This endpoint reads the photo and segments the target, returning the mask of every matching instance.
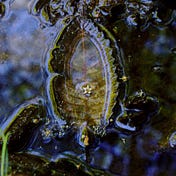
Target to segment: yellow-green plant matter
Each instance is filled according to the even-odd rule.
[[[7,144],[10,133],[4,134],[0,129],[0,139],[2,140],[2,144],[1,157],[1,167],[0,176],[7,176],[8,172],[8,166],[9,168],[8,163],[8,151]]]

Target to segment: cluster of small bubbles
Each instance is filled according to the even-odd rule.
[[[56,24],[59,19],[64,17],[66,16],[73,15],[75,10],[73,6],[73,5],[72,1],[68,0],[66,0],[54,1],[54,0],[42,2],[42,4],[40,0],[37,1],[33,3],[35,4],[31,7],[33,8],[32,11],[33,15],[39,15],[39,18],[41,22],[41,26],[47,27],[46,26],[46,25],[48,26]]]
[[[142,31],[143,31],[148,28],[150,24],[152,24],[158,26],[164,26],[172,22],[174,18],[174,10],[168,8],[161,3],[163,2],[156,1],[152,1],[148,0],[150,1],[127,1],[125,2],[126,8],[126,21],[129,26],[129,27],[138,28]]]
[[[126,11],[127,16],[126,19],[128,25],[131,26],[135,27],[140,25],[141,29],[145,29],[148,25],[148,20],[150,19],[148,19],[150,15],[149,15],[151,12],[152,7],[153,9],[153,5],[152,1],[144,1],[140,2],[132,1],[126,1],[126,3],[125,3],[127,8]]]
[[[96,4],[94,8],[93,6],[91,13],[91,16],[94,17],[94,21],[99,22],[106,24],[106,23],[112,21],[110,22],[115,22],[116,20],[121,19],[124,17],[125,13],[125,5],[123,3],[115,1],[116,0],[111,0],[113,1],[99,1],[97,5]]]
[[[65,137],[63,136],[67,133],[66,132],[69,128],[69,126],[67,125],[60,125],[62,126],[57,126],[55,127],[55,131],[54,135],[58,137],[59,138]]]
[[[49,127],[45,127],[41,129],[41,133],[44,143],[48,143],[52,140],[53,136],[53,132],[51,128],[52,127],[47,126]]]
[[[45,143],[49,143],[51,140],[56,138],[60,139],[64,137],[69,128],[70,127],[66,124],[61,124],[57,123],[57,120],[56,122],[52,121],[49,118],[41,129],[40,132],[41,130],[41,134],[43,139]]]

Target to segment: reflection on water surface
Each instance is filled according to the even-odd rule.
[[[59,175],[72,173],[90,175],[147,175],[172,175],[176,174],[175,155],[175,135],[176,113],[175,109],[176,99],[176,79],[175,75],[176,69],[176,6],[173,0],[165,2],[161,0],[142,1],[106,1],[100,0],[92,1],[84,0],[74,1],[70,0],[46,1],[39,0],[35,1],[6,1],[0,2],[0,112],[1,121],[0,125],[4,132],[11,131],[12,135],[9,141],[9,160],[11,171],[18,174],[39,175]],[[121,64],[115,63],[118,83],[118,94],[112,116],[110,121],[106,120],[107,124],[105,133],[99,126],[100,121],[96,122],[96,132],[90,133],[86,131],[92,122],[87,126],[83,123],[82,127],[75,126],[74,123],[82,122],[79,117],[88,117],[84,114],[73,119],[74,113],[79,111],[79,106],[76,111],[71,109],[72,115],[71,123],[69,123],[69,112],[65,117],[58,119],[59,115],[55,113],[49,92],[51,85],[57,84],[53,94],[55,98],[57,91],[62,92],[59,87],[64,79],[56,77],[59,82],[50,84],[50,77],[54,79],[59,70],[57,66],[60,60],[54,61],[53,68],[48,68],[47,58],[51,57],[50,51],[54,49],[56,58],[66,54],[65,50],[69,53],[69,47],[73,41],[67,40],[71,34],[68,27],[73,17],[81,14],[85,19],[89,19],[98,26],[96,34],[104,33],[101,37],[108,39],[112,44],[115,39],[119,48],[118,52],[107,41],[99,46],[101,52],[107,46],[113,51],[112,56],[120,58]],[[64,28],[68,33],[63,33],[67,39],[61,42],[59,36]],[[77,73],[75,77],[79,80],[81,75],[76,72],[81,68],[73,67],[72,72]],[[86,65],[91,67],[97,64],[96,58]],[[84,68],[81,73],[85,76],[87,74],[85,64],[81,63]],[[26,156],[32,160],[33,164],[27,161]],[[60,42],[67,46],[59,48]],[[17,160],[21,160],[21,164],[16,164]],[[20,150],[23,154],[17,154]],[[66,77],[66,71],[65,75],[59,74]],[[112,87],[108,87],[110,91]]]

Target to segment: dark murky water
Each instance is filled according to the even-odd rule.
[[[13,134],[9,142],[9,155],[11,172],[26,175],[71,175],[74,171],[75,175],[81,174],[86,175],[143,175],[147,176],[164,175],[176,175],[176,153],[175,149],[176,143],[176,112],[175,108],[176,102],[176,5],[174,0],[166,1],[162,0],[118,1],[86,1],[58,0],[39,1],[16,0],[14,1],[0,1],[0,96],[1,100],[0,105],[1,128],[5,132],[9,131]],[[119,95],[116,99],[117,103],[113,110],[114,114],[106,127],[106,135],[88,134],[89,145],[87,145],[86,138],[80,141],[81,131],[77,125],[72,127],[72,123],[83,123],[79,118],[71,119],[69,123],[66,117],[58,120],[57,114],[52,106],[55,102],[51,98],[56,95],[57,85],[61,86],[62,78],[57,78],[60,82],[56,84],[56,88],[50,91],[50,86],[55,84],[49,78],[54,79],[57,72],[54,67],[48,68],[52,63],[48,63],[51,56],[50,51],[58,48],[57,37],[73,17],[80,14],[102,26],[97,33],[104,32],[104,37],[112,40],[111,33],[120,48],[116,54],[114,48],[106,42],[106,46],[113,48],[113,58],[118,53],[122,65],[116,69],[117,78],[120,84]],[[61,47],[57,55],[67,54],[67,49]],[[67,42],[61,41],[65,45],[69,44],[69,36]],[[53,65],[57,65],[59,61],[54,61]],[[48,94],[53,91],[52,97]],[[75,34],[66,28],[68,32]],[[32,165],[27,159],[31,159]],[[100,47],[105,48],[103,43]]]

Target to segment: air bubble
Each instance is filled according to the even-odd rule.
[[[174,48],[172,48],[171,51],[173,54],[176,54],[176,47]]]
[[[127,18],[127,23],[131,26],[137,26],[136,18],[135,15],[129,15]]]
[[[172,148],[176,146],[176,131],[172,133],[169,139],[169,143]]]
[[[153,72],[158,73],[163,71],[163,68],[161,64],[157,64],[152,67]]]

